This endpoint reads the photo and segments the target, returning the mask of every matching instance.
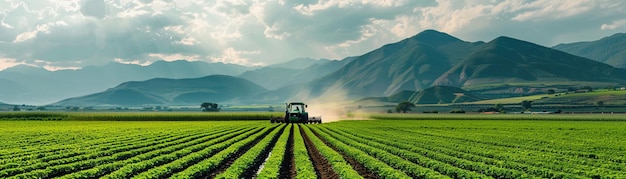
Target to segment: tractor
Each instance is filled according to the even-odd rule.
[[[290,103],[286,103],[286,107],[285,114],[284,118],[278,117],[271,118],[271,123],[305,123],[303,124],[312,123],[322,123],[322,121],[321,116],[316,116],[310,117],[306,109],[309,106],[301,102],[292,102]]]

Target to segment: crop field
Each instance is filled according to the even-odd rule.
[[[495,116],[482,121],[479,115],[468,115],[464,121],[460,116],[422,118],[405,115],[378,115],[376,120],[350,120],[319,124],[272,124],[268,121],[251,120],[223,121],[88,121],[65,120],[44,121],[32,120],[0,120],[0,178],[346,178],[626,178],[626,122],[615,117],[588,116],[578,117],[540,117],[509,120],[514,115],[498,120]]]

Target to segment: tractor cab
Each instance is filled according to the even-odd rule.
[[[308,106],[303,103],[291,103],[287,104],[287,110],[291,112],[289,113],[303,113],[307,112],[305,110]]]
[[[286,106],[285,121],[289,123],[306,123],[308,119],[308,114],[306,111],[307,105],[303,103],[299,102],[294,102],[290,103],[287,103]]]
[[[308,106],[305,104],[301,102],[292,102],[290,103],[286,103],[286,106],[284,118],[278,117],[274,117],[270,118],[271,123],[305,123],[303,124],[312,123],[322,123],[322,121],[321,116],[315,116],[309,117],[309,114],[307,110]]]

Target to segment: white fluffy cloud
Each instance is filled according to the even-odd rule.
[[[598,39],[619,32],[626,32],[626,20],[622,17],[626,10],[625,2],[609,0],[570,0],[566,1],[544,0],[428,0],[424,1],[402,0],[387,1],[373,0],[310,0],[298,1],[276,0],[227,0],[207,1],[185,0],[23,0],[8,0],[0,2],[0,70],[20,63],[58,69],[102,64],[110,62],[149,64],[156,60],[174,60],[179,59],[211,61],[249,65],[269,64],[299,57],[328,58],[337,59],[361,54],[386,44],[410,37],[426,29],[439,30],[469,41],[487,41],[501,35],[510,36],[549,46],[559,43]]]

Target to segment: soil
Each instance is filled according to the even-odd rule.
[[[301,126],[300,131],[300,132],[303,138],[309,155],[312,162],[318,178],[325,179],[337,179],[341,177],[333,170],[332,166],[328,161],[319,151],[315,146],[314,144],[306,134]]]
[[[379,178],[379,176],[368,169],[353,158],[349,156],[329,143],[314,130],[311,130],[313,133],[315,135],[328,146],[332,148],[334,150],[342,155],[344,159],[345,160],[352,166],[355,171],[356,171],[362,176],[367,179],[375,179]]]
[[[284,157],[282,163],[281,162],[280,176],[277,178],[295,178],[296,174],[295,162],[293,154],[294,139],[293,132],[293,124],[287,124],[285,125],[290,125],[290,134],[287,143],[286,152],[284,153]]]

